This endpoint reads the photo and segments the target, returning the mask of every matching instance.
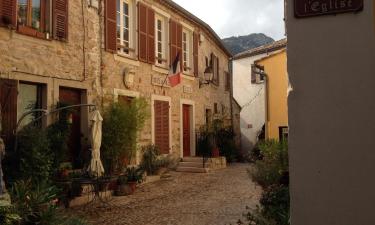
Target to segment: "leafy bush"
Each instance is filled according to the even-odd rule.
[[[143,98],[139,99],[134,99],[130,105],[123,105],[116,103],[112,104],[104,113],[103,130],[102,155],[103,161],[106,171],[113,173],[117,171],[121,171],[125,166],[125,159],[130,160],[135,154],[137,147],[137,139],[138,133],[143,127],[145,122],[148,117],[147,102]]]
[[[251,177],[252,175],[253,180],[263,187],[267,187],[274,184],[279,184],[285,178],[285,174],[287,174],[289,170],[288,165],[288,146],[286,142],[280,142],[273,140],[269,140],[259,144],[260,153],[262,157],[259,157],[262,159],[256,161],[254,170],[250,171]]]
[[[23,180],[15,182],[10,192],[12,198],[12,202],[14,206],[14,211],[15,215],[20,215],[19,221],[21,225],[30,225],[34,224],[51,225],[85,225],[86,223],[82,220],[76,218],[72,218],[65,216],[59,212],[56,204],[59,191],[57,188],[46,183],[33,184],[30,180]]]
[[[135,182],[139,183],[142,182],[143,178],[144,170],[142,168],[138,167],[128,167],[126,170],[127,182]]]
[[[142,162],[141,160],[140,167],[149,175],[155,175],[161,167],[168,167],[169,163],[169,160],[165,157],[161,155],[160,154],[158,147],[154,145],[148,145],[143,147],[142,146],[142,151],[143,155],[142,156]]]
[[[249,171],[253,180],[263,187],[264,189],[260,202],[260,206],[255,210],[250,211],[244,215],[248,225],[289,225],[290,212],[289,179],[288,156],[288,145],[286,141],[268,140],[258,143],[259,151],[254,158],[255,162],[254,169]],[[240,220],[238,224],[244,224]]]
[[[0,204],[0,220],[1,224],[6,225],[14,225],[19,224],[19,223],[21,220],[21,218],[16,211],[13,206],[4,206]]]
[[[43,182],[47,182],[51,176],[54,169],[53,164],[54,155],[49,148],[50,144],[47,139],[46,132],[37,127],[33,126],[27,126],[19,133],[18,146],[16,154],[20,159],[20,176],[17,178],[26,179],[31,179],[35,183]]]

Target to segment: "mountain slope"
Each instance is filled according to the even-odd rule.
[[[249,49],[258,47],[267,44],[274,42],[274,39],[273,39],[262,33],[257,34],[253,33],[255,34],[250,34],[245,36],[231,37],[223,39],[223,41],[225,45],[232,54],[235,55],[239,53]]]

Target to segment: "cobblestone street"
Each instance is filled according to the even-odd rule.
[[[212,172],[208,174],[196,174],[171,172],[171,178],[162,180],[139,187],[134,195],[123,197],[114,197],[111,203],[114,207],[108,210],[102,211],[97,214],[89,215],[79,210],[73,209],[74,213],[82,216],[94,225],[120,224],[139,225],[217,225],[234,224],[237,220],[241,218],[246,206],[253,207],[257,204],[261,192],[261,188],[256,186],[250,179],[246,170],[250,166],[247,164],[236,164],[225,169]]]

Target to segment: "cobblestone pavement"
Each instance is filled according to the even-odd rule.
[[[254,208],[259,200],[261,192],[261,188],[255,185],[250,179],[246,170],[250,166],[247,164],[235,164],[227,168],[205,174],[197,174],[170,172],[172,176],[169,179],[143,185],[137,189],[135,194],[131,196],[121,197],[114,197],[111,203],[114,206],[110,209],[102,210],[97,214],[91,214],[85,213],[79,208],[72,209],[73,214],[84,217],[93,225],[123,225],[127,224],[132,225],[219,225],[234,224],[238,219],[242,218],[242,214],[247,206]]]

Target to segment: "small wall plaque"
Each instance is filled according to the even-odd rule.
[[[188,94],[192,94],[193,92],[193,88],[192,87],[188,85],[184,85],[183,88],[183,92]]]
[[[152,81],[151,79],[152,85],[157,86],[170,87],[170,83],[168,78],[167,77],[167,76],[156,75],[152,75]]]
[[[334,14],[353,12],[357,12],[363,10],[363,0],[294,0],[295,16],[300,18],[325,15]]]

